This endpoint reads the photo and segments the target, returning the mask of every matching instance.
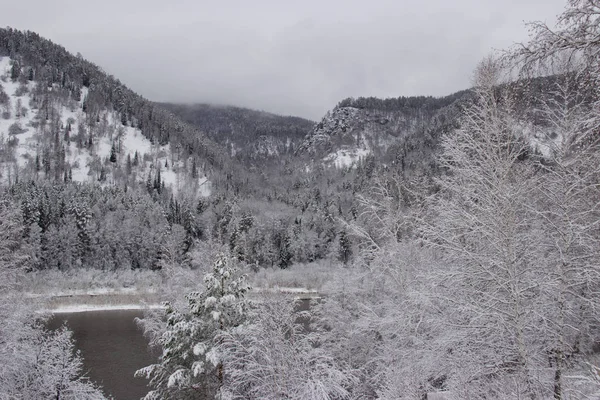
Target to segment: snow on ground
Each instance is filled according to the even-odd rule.
[[[356,163],[363,158],[370,154],[370,150],[362,148],[344,148],[332,153],[325,157],[324,162],[331,162],[338,168],[349,167]]]
[[[139,293],[138,289],[134,287],[129,288],[104,288],[82,289],[67,290],[57,291],[53,291],[49,293],[25,293],[25,297],[31,298],[46,297],[58,298],[61,297],[84,296],[116,295],[121,294],[125,294],[130,295]],[[156,291],[145,289],[145,292],[149,293],[153,293]]]
[[[145,154],[152,154],[152,145],[148,139],[143,136],[140,130],[132,127],[125,127],[125,134],[122,140],[122,154],[131,154],[132,158],[136,150],[140,155]]]
[[[312,299],[318,299],[322,296],[318,291],[305,288],[293,287],[277,287],[265,288],[252,288],[251,294],[259,295],[263,293],[282,294],[287,294],[294,295],[294,298],[303,300]]]
[[[117,160],[121,168],[125,168],[128,153],[132,160],[137,150],[140,166],[135,172],[139,182],[145,182],[151,169],[155,176],[155,168],[161,168],[161,180],[176,193],[183,188],[196,188],[201,196],[210,196],[210,183],[207,177],[201,174],[196,182],[190,182],[189,174],[190,160],[178,160],[174,162],[169,143],[165,146],[153,145],[137,128],[122,125],[117,112],[105,111],[100,115],[99,125],[103,128],[98,130],[93,147],[89,151],[86,147],[79,149],[73,141],[66,148],[66,160],[71,167],[73,182],[97,182],[98,172],[92,173],[90,167],[94,162],[102,166],[110,156],[113,141],[120,135],[121,150]],[[31,98],[30,93],[35,86],[34,82],[28,82],[29,92],[16,97],[20,83],[9,79],[11,67],[9,57],[0,57],[0,77],[4,78],[0,82],[10,101],[10,119],[0,118],[0,136],[7,140],[14,135],[9,135],[9,127],[15,123],[20,125],[25,132],[13,136],[19,141],[15,149],[16,164],[6,161],[0,165],[0,182],[7,183],[10,177],[15,175],[17,167],[22,169],[35,160],[40,151],[41,132],[39,128],[33,128],[36,124],[35,118],[38,110],[29,110]],[[88,128],[85,124],[86,116],[82,109],[83,102],[89,89],[83,87],[80,102],[73,102],[68,106],[64,105],[60,106],[59,112],[63,126],[67,125],[68,120],[74,121],[71,125],[71,136],[77,135],[80,125],[84,125],[87,133]],[[27,116],[18,117],[15,108],[19,98],[22,105],[28,109]],[[113,183],[108,167],[107,172],[107,184]],[[148,156],[144,162],[144,155]],[[4,111],[0,106],[0,112]],[[166,162],[169,166],[165,167]]]
[[[22,167],[26,165],[31,153],[35,153],[37,141],[35,137],[35,130],[30,125],[35,115],[29,108],[29,103],[31,98],[28,92],[18,97],[16,95],[17,90],[20,85],[18,82],[12,82],[9,78],[5,81],[1,79],[0,83],[5,93],[9,96],[10,102],[9,106],[10,118],[6,119],[0,116],[0,135],[5,140],[9,140],[9,129],[11,125],[18,124],[24,132],[14,136],[18,141],[18,145],[15,152],[15,156],[18,166]],[[10,58],[6,57],[0,57],[0,76],[10,76]],[[21,106],[28,109],[26,116],[17,117],[16,107],[20,99]],[[0,111],[6,111],[1,106]],[[4,172],[3,176],[8,176]],[[30,83],[29,88],[33,87]]]
[[[87,305],[84,304],[80,305],[74,305],[60,306],[56,308],[42,311],[49,312],[54,314],[65,313],[78,313],[82,312],[103,311],[130,310],[158,309],[164,308],[164,306],[159,304],[152,304],[148,305],[140,304],[130,304],[108,305]]]
[[[160,309],[165,307],[162,304],[156,303],[147,304],[142,301],[138,302],[126,302],[132,299],[126,295],[138,292],[133,288],[124,293],[127,290],[115,290],[111,288],[105,289],[96,289],[85,291],[71,291],[58,294],[54,294],[49,298],[54,305],[48,305],[39,312],[64,313],[73,313],[97,311],[126,310]],[[252,293],[258,295],[262,293],[276,293],[293,295],[297,299],[315,299],[320,297],[317,291],[304,288],[290,287],[274,287],[272,288],[253,288]],[[108,296],[102,299],[105,303],[94,304],[93,298],[104,295]],[[76,300],[79,304],[68,304],[69,299],[75,295],[80,296]],[[40,296],[33,294],[27,296],[36,298]],[[65,303],[60,305],[64,298]],[[123,304],[118,302],[123,300]]]
[[[318,291],[305,288],[295,287],[282,287],[277,286],[273,287],[267,288],[262,288],[258,287],[252,289],[253,292],[262,293],[262,292],[273,293],[279,293],[302,294],[317,294]]]

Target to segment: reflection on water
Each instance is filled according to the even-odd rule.
[[[65,321],[73,332],[76,346],[81,352],[84,359],[84,367],[87,374],[93,381],[103,386],[104,392],[108,395],[113,396],[115,400],[137,400],[144,396],[148,391],[146,379],[133,377],[134,373],[137,369],[154,363],[157,359],[148,352],[147,342],[134,322],[134,318],[143,316],[141,310],[112,310],[110,311],[93,311],[89,312],[57,314],[48,324],[49,329],[55,329],[61,326]]]

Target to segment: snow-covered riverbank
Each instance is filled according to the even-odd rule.
[[[95,311],[156,309],[163,307],[164,297],[155,292],[138,291],[134,288],[130,288],[118,290],[111,288],[95,288],[88,291],[81,290],[65,291],[43,294],[29,293],[25,296],[29,298],[34,298],[41,302],[41,311],[55,313],[69,313]],[[254,288],[249,295],[252,299],[263,294],[287,294],[299,299],[319,298],[320,294],[315,290],[293,287],[276,287],[272,288]]]
[[[161,307],[163,299],[163,295],[153,291],[136,290],[135,288],[130,288],[117,290],[112,288],[96,288],[86,291],[81,289],[70,291],[62,291],[54,293],[27,293],[26,297],[34,299],[39,302],[41,311],[55,313],[65,313],[109,310],[121,310],[155,308]]]
[[[151,304],[147,305],[139,304],[131,304],[109,305],[91,305],[82,304],[76,305],[60,306],[56,308],[46,311],[48,311],[54,314],[73,313],[85,312],[102,311],[134,310],[155,309],[159,309],[164,307],[159,304]]]

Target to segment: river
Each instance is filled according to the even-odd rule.
[[[134,377],[135,371],[143,367],[156,362],[157,354],[153,355],[149,352],[148,343],[135,323],[134,318],[143,316],[143,310],[110,310],[108,311],[93,311],[69,313],[57,313],[48,323],[48,328],[56,329],[66,322],[69,328],[73,331],[76,348],[81,351],[84,361],[85,374],[93,381],[102,386],[105,393],[117,400],[140,400],[148,391],[147,380]],[[310,302],[307,298],[298,303],[297,311],[309,310]],[[299,320],[303,324],[308,328],[307,321]]]
[[[84,360],[85,372],[90,379],[103,387],[105,393],[111,396],[116,400],[140,400],[148,391],[147,380],[134,377],[134,373],[137,369],[154,363],[157,358],[152,356],[148,350],[148,343],[135,323],[133,318],[142,316],[143,312],[139,310],[112,310],[110,311],[96,311],[56,314],[48,324],[49,329],[55,329],[59,327],[66,321],[69,327],[73,331],[76,347],[80,350]]]

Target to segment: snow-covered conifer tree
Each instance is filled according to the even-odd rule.
[[[148,378],[153,389],[146,395],[145,400],[162,399],[192,399],[216,395],[223,382],[225,366],[218,350],[218,338],[220,334],[244,322],[248,304],[244,297],[249,288],[243,275],[238,274],[232,263],[232,258],[220,253],[213,265],[212,271],[204,276],[204,290],[190,293],[186,296],[189,309],[180,311],[168,303],[166,313],[167,325],[158,342],[164,348],[159,363],[140,369],[136,374]]]

